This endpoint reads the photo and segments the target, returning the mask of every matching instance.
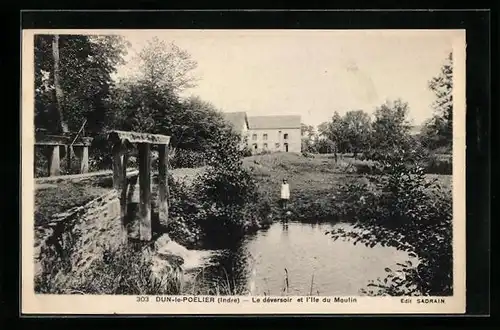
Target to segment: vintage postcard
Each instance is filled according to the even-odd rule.
[[[465,313],[465,30],[22,30],[22,313],[51,314],[434,314]]]

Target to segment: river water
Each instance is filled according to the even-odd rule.
[[[246,290],[255,295],[280,295],[286,293],[292,295],[304,295],[311,294],[327,296],[338,295],[360,295],[359,290],[378,277],[383,278],[387,275],[385,268],[398,269],[397,263],[403,263],[408,260],[415,262],[408,254],[390,247],[376,246],[372,248],[342,240],[334,240],[325,233],[339,226],[349,230],[350,225],[339,223],[335,224],[325,223],[303,223],[294,221],[286,223],[275,223],[269,228],[248,236],[241,242],[229,249],[215,251],[209,261],[211,265],[203,268],[203,279],[226,287],[239,288],[242,295]]]

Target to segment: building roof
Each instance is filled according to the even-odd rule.
[[[245,112],[224,112],[223,115],[225,120],[236,129],[240,129],[246,122],[248,126],[248,122],[247,117]]]
[[[298,115],[277,115],[275,116],[256,116],[248,117],[248,123],[250,129],[271,129],[284,128],[282,129],[291,128],[301,128],[301,117]]]

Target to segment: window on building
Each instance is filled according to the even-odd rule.
[[[287,140],[288,139],[288,135],[286,132],[284,135],[284,139]]]
[[[267,140],[268,138],[268,134],[266,133],[264,134],[263,135],[263,140]]]
[[[278,148],[276,149],[280,148],[280,143],[276,143],[275,146],[275,148]]]
[[[252,136],[252,140],[257,140],[257,134],[253,134]]]
[[[282,138],[281,137],[281,131],[278,131],[278,139]]]
[[[258,146],[255,142],[253,145],[253,149],[256,150],[257,150]]]
[[[263,146],[264,149],[267,149],[268,148],[268,144],[266,143],[264,143]]]

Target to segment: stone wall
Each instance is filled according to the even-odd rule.
[[[103,250],[117,248],[120,243],[120,207],[119,200],[116,190],[111,190],[110,192],[84,205],[73,208],[61,214],[55,216],[53,221],[47,225],[35,228],[35,270],[37,274],[42,270],[41,263],[43,258],[61,258],[70,260],[72,272],[80,272],[84,270],[96,259],[102,257]]]
[[[117,190],[110,189],[110,191],[84,205],[72,208],[63,213],[55,215],[49,224],[35,227],[35,251],[34,255],[35,263],[35,275],[41,274],[43,261],[52,261],[53,259],[70,260],[71,272],[75,274],[82,272],[94,261],[102,257],[104,251],[117,249],[121,243],[121,237],[120,204]],[[187,183],[202,172],[203,168],[198,169],[178,169],[170,171],[175,178]],[[96,175],[88,174],[58,179],[64,181],[85,180]],[[128,173],[128,179],[137,176],[137,171],[133,170]],[[108,177],[110,173],[98,173],[97,176]],[[152,179],[156,180],[157,173],[153,173]],[[57,179],[52,177],[49,181]]]

